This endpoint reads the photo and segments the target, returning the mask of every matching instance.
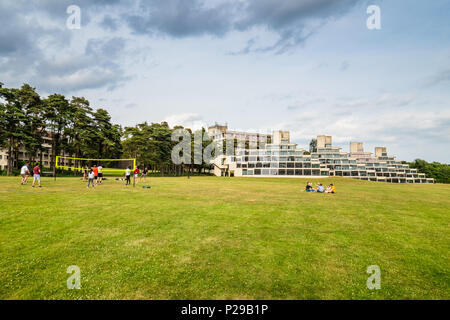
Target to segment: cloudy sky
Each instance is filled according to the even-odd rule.
[[[70,96],[83,96],[91,101],[92,107],[108,109],[116,123],[130,126],[142,121],[153,122],[167,121],[172,125],[179,124],[196,128],[217,123],[226,123],[233,129],[266,132],[277,129],[289,130],[294,141],[306,148],[310,139],[319,134],[332,135],[334,144],[348,150],[348,141],[364,141],[366,151],[373,151],[374,146],[387,146],[388,152],[405,161],[419,158],[450,163],[450,0],[384,0],[100,0],[1,0],[0,5],[0,81],[10,88],[29,82],[43,96],[57,92]],[[381,10],[381,30],[369,30],[366,25],[368,5],[377,4]],[[76,4],[81,10],[81,29],[67,28],[67,7]]]

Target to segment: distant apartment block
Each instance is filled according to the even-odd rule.
[[[27,161],[31,160],[40,162],[41,166],[45,167],[49,167],[51,163],[52,147],[52,137],[50,133],[46,133],[43,137],[44,142],[42,146],[43,148],[42,155],[40,151],[33,157],[28,154],[25,148],[21,147],[14,155],[13,163],[13,167],[17,167],[18,163]],[[0,170],[6,170],[8,165],[8,149],[0,149]],[[65,159],[59,162],[61,163],[59,164],[72,165],[72,160],[68,159]],[[65,156],[64,152],[61,152],[60,156]]]
[[[209,128],[208,132],[214,141],[221,142],[228,139],[240,139],[249,138],[262,142],[263,138],[269,143],[261,143],[258,148],[249,148],[241,143],[235,150],[234,155],[227,154],[216,157],[213,162],[214,167],[213,171],[216,176],[263,177],[288,177],[307,178],[346,177],[363,180],[396,183],[434,183],[434,179],[430,178],[398,160],[393,156],[388,155],[385,147],[377,147],[374,154],[364,151],[363,142],[350,142],[350,152],[344,152],[338,147],[332,145],[332,137],[323,135],[317,137],[317,151],[310,154],[304,148],[298,148],[296,143],[290,143],[290,135],[288,131],[274,131],[272,135],[231,131],[225,126],[216,125]]]

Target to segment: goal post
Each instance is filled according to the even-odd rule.
[[[115,176],[123,176],[125,171],[127,167],[131,167],[132,172],[136,167],[136,158],[120,159],[105,159],[85,158],[81,158],[62,156],[56,156],[56,163],[55,167],[59,169],[78,171],[81,172],[87,168],[90,169],[94,165],[98,166],[102,166],[102,172],[108,175]]]

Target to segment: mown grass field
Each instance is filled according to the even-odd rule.
[[[366,182],[342,178],[320,180],[323,184],[335,183],[338,194],[302,193],[306,180],[296,179],[225,178],[211,177],[149,178],[152,189],[125,187],[122,182],[107,181],[93,191],[77,178],[43,179],[43,189],[21,186],[18,177],[0,177],[0,299],[450,299],[450,185],[407,185]],[[75,264],[81,268],[81,290],[68,290],[66,268]],[[368,265],[378,265],[381,269],[381,290],[367,290]]]

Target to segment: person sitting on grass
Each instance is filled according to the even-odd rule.
[[[312,186],[312,183],[310,182],[308,182],[306,186],[306,187],[305,191],[308,192],[315,192],[315,191]]]
[[[325,190],[322,184],[320,183],[318,183],[316,192],[323,193],[325,192]]]
[[[90,186],[90,184],[92,184],[92,188],[96,187],[95,186],[94,182],[95,176],[95,174],[91,168],[88,174],[88,183],[87,188],[91,187]]]
[[[330,184],[331,189],[331,193],[335,194],[336,193],[336,189],[333,184]]]

